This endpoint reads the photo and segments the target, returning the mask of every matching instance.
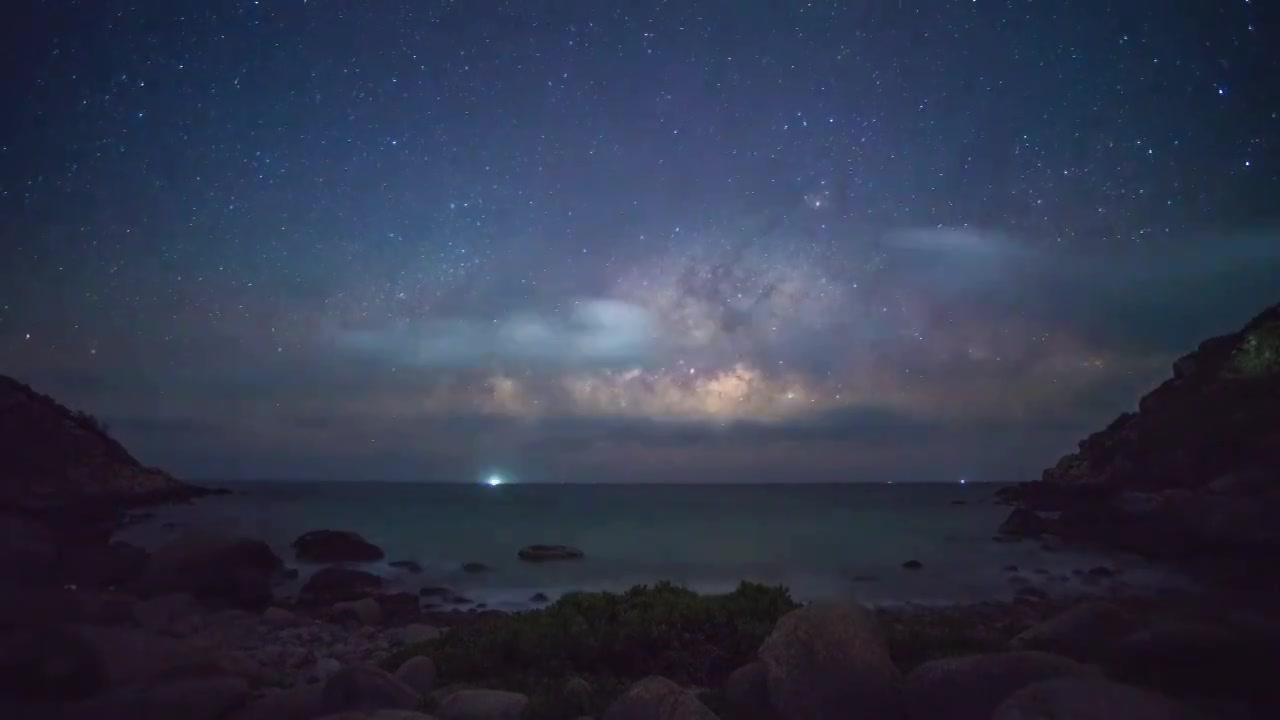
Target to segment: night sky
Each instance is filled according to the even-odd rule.
[[[1280,296],[1280,19],[1272,3],[1242,0],[1160,2],[941,0],[867,2],[526,0],[453,2],[300,0],[26,2],[6,19],[10,62],[0,123],[0,370],[102,418],[140,459],[190,478],[367,478],[474,481],[495,470],[516,481],[1029,480],[1168,374],[1170,362],[1205,337],[1233,330]]]

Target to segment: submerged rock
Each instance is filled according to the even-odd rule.
[[[373,562],[383,559],[385,555],[382,549],[366,540],[356,532],[331,530],[316,530],[304,534],[295,539],[292,544],[298,560],[327,563],[352,562]]]

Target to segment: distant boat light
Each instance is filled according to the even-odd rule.
[[[503,479],[498,475],[494,474],[489,476],[486,481],[486,484],[490,486],[498,486],[503,484]]]

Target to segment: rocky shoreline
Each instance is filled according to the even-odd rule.
[[[174,717],[233,720],[381,717],[410,720],[425,712],[446,720],[577,717],[632,718],[846,717],[850,707],[865,708],[864,718],[1023,718],[1024,706],[1063,705],[1066,718],[1114,716],[1069,714],[1081,693],[1107,709],[1155,713],[1123,717],[1263,717],[1279,707],[1266,672],[1280,656],[1280,623],[1262,609],[1202,591],[1157,596],[1129,594],[1117,582],[1106,598],[1070,598],[1027,592],[1010,601],[946,607],[864,608],[852,602],[797,606],[784,591],[746,585],[726,601],[665,586],[619,594],[575,593],[538,610],[512,614],[455,604],[442,587],[421,594],[381,592],[376,576],[350,564],[382,553],[354,532],[310,532],[293,545],[298,557],[336,563],[312,577],[296,602],[284,602],[274,591],[291,576],[288,564],[260,541],[189,530],[152,554],[116,543],[97,548],[94,562],[54,563],[60,574],[5,587],[0,656],[0,710],[7,718]],[[598,645],[638,611],[665,634],[613,638],[644,652],[623,662]],[[35,520],[7,517],[10,566],[17,548],[35,552],[27,566],[49,554],[37,546],[53,532],[12,543]],[[512,653],[526,653],[528,672],[504,664]],[[586,652],[605,653],[583,666],[571,658]],[[689,643],[707,627],[720,634]],[[105,573],[102,557],[115,557],[114,571]],[[850,687],[834,678],[865,676]],[[817,666],[788,667],[797,657]],[[72,551],[64,546],[54,554],[65,560]],[[582,556],[561,551],[561,562]],[[1052,684],[1070,681],[1070,693]]]

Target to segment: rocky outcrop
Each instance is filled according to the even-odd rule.
[[[79,505],[132,504],[186,499],[206,494],[210,491],[180,482],[163,471],[143,466],[118,442],[109,436],[103,423],[87,413],[71,411],[54,400],[9,377],[0,375],[0,456],[5,460],[0,466],[0,506],[29,511],[41,511]]]
[[[1196,351],[1174,362],[1173,376],[1139,401],[1137,412],[1124,413],[1104,429],[1080,441],[1078,450],[1043,472],[1042,480],[1002,490],[999,497],[1026,510],[1053,510],[1062,512],[1051,530],[1070,540],[1084,541],[1171,560],[1252,555],[1264,558],[1280,550],[1280,524],[1268,521],[1280,511],[1280,308],[1280,304],[1260,314],[1240,331],[1203,342]],[[1033,516],[1014,514],[1006,525],[1022,535],[1050,529]]]
[[[1060,656],[1034,651],[1023,651],[946,658],[924,663],[906,677],[904,692],[907,702],[907,716],[909,720],[931,720],[938,717],[953,720],[988,720],[1000,702],[1022,688],[1037,682],[1065,676],[1096,675],[1097,669]]]

